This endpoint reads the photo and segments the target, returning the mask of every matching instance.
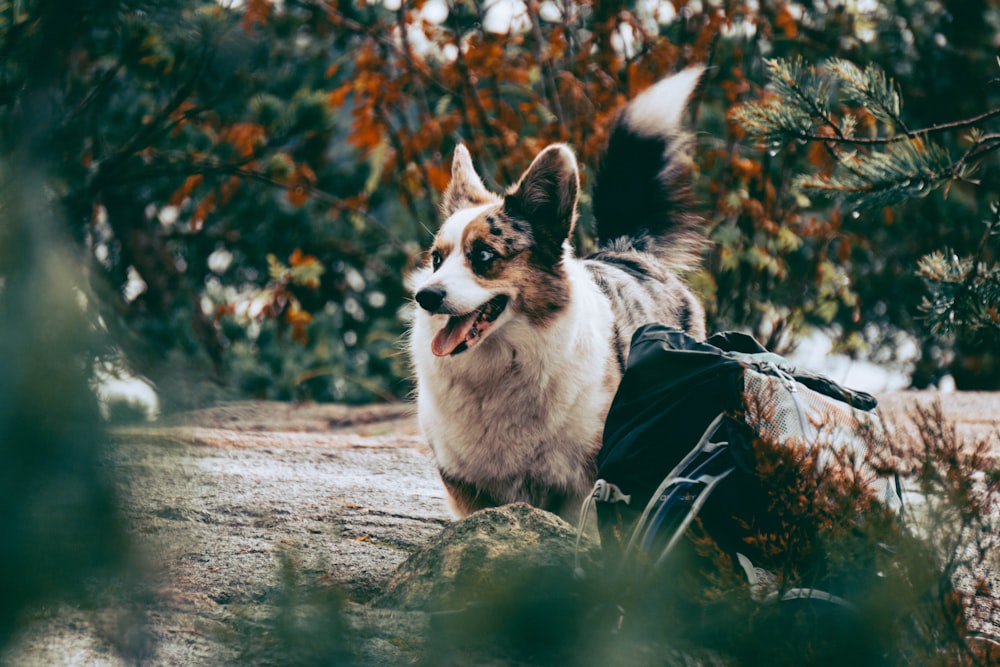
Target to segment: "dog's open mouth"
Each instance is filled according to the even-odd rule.
[[[475,345],[503,312],[509,300],[507,296],[500,295],[491,300],[478,309],[465,315],[455,316],[450,317],[447,323],[435,336],[432,342],[432,353],[437,356],[455,355],[464,351]]]

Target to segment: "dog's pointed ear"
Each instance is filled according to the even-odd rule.
[[[445,219],[462,209],[486,204],[496,200],[495,196],[489,192],[476,172],[468,149],[462,144],[458,144],[455,149],[452,162],[451,173],[451,180],[444,193],[441,206],[442,213]]]
[[[575,224],[579,184],[579,172],[576,158],[569,148],[560,143],[548,147],[537,156],[516,185],[509,191],[504,200],[504,211],[512,217],[522,219],[529,223],[533,232],[536,246],[554,253],[555,258],[561,256],[561,244],[568,238]]]

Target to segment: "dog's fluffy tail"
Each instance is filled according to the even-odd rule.
[[[703,240],[702,226],[699,217],[694,214],[691,176],[693,136],[682,128],[682,116],[688,99],[703,73],[703,67],[691,67],[661,81],[644,91],[622,109],[614,122],[607,147],[599,163],[593,190],[593,208],[599,238],[606,247],[623,250],[630,247],[638,250],[655,252],[677,268],[689,267],[696,263]]]

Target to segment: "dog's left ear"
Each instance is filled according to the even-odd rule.
[[[504,200],[504,210],[509,216],[525,220],[531,225],[536,247],[551,253],[554,260],[560,257],[562,244],[569,236],[575,224],[579,184],[579,173],[576,159],[569,148],[559,143],[548,147],[538,155],[516,185],[509,191]]]

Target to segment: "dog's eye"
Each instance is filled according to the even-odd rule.
[[[486,248],[479,248],[472,251],[471,260],[477,267],[487,268],[493,261],[496,257],[496,253],[492,249]]]
[[[431,253],[431,258],[432,268],[435,272],[439,268],[442,263],[443,259],[440,253],[436,250]]]

